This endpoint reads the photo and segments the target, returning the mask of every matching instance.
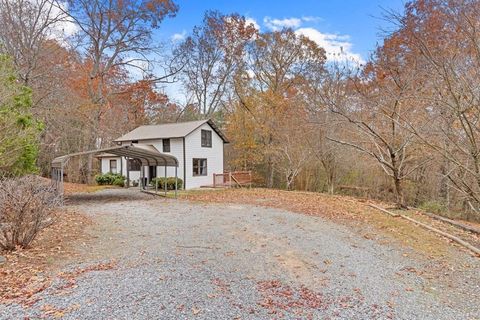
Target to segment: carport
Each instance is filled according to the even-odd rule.
[[[98,154],[103,153],[107,153],[122,157],[129,159],[135,159],[141,162],[141,188],[145,189],[144,181],[145,173],[144,166],[165,166],[165,178],[166,178],[167,167],[175,167],[175,198],[177,197],[178,185],[177,186],[178,176],[178,161],[176,157],[167,154],[161,153],[151,145],[131,145],[133,144],[93,150],[69,154],[55,158],[52,162],[51,167],[51,175],[52,183],[59,192],[63,195],[64,169],[68,162],[72,157]],[[167,184],[165,179],[164,190],[167,195]],[[129,186],[129,178],[127,173],[127,186]],[[156,194],[158,191],[158,185],[156,185]]]

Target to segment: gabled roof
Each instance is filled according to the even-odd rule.
[[[178,138],[185,137],[207,122],[212,128],[222,139],[224,143],[228,143],[228,140],[211,119],[194,121],[185,122],[171,123],[155,125],[148,125],[140,126],[113,141],[118,142],[141,140],[164,139],[173,138]]]

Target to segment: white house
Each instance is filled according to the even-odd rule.
[[[138,145],[147,148],[155,148],[157,152],[168,154],[177,158],[179,164],[177,176],[183,180],[185,189],[197,188],[201,186],[212,185],[214,173],[224,173],[224,144],[228,143],[226,137],[211,120],[202,120],[188,122],[141,126],[114,140],[119,145]],[[102,154],[97,156],[101,161],[101,173],[113,172],[128,176],[131,184],[135,181],[139,181],[141,174],[141,166],[139,162],[133,159],[128,159],[110,154]],[[148,183],[153,177],[165,177],[165,167],[159,166],[148,166],[143,169]],[[175,177],[175,171],[174,167],[167,167],[167,177]]]

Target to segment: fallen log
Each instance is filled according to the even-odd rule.
[[[389,211],[387,210],[372,204],[368,204],[368,206],[372,207],[383,212],[388,214],[393,217],[399,217],[400,215]]]
[[[431,226],[402,214],[396,214],[380,207],[370,204],[369,205],[369,206],[377,209],[394,217],[400,217],[405,219],[429,230],[436,233],[441,235],[459,244],[475,253],[478,256],[480,256],[480,249],[461,239],[457,237],[445,232],[435,228]]]
[[[443,217],[429,212],[418,210],[417,211],[430,217],[450,224],[460,228],[467,231],[478,234],[480,234],[480,229],[448,218],[444,217]],[[414,209],[416,208],[411,208]]]

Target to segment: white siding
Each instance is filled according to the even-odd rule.
[[[116,160],[117,162],[117,173],[120,173],[121,168],[120,157],[104,157],[106,158],[101,158],[101,172],[104,173],[109,173],[110,171],[110,160]]]
[[[127,175],[127,163],[125,158],[123,157],[103,157],[105,158],[101,158],[101,172],[102,174],[109,173],[110,171],[110,160],[116,159],[117,161],[117,169],[119,174],[121,169],[122,171],[122,175],[126,177]],[[130,184],[132,185],[133,180],[138,182],[140,178],[140,171],[130,171],[129,176],[130,174]],[[119,162],[121,161],[122,163]]]
[[[224,146],[223,141],[217,133],[206,123],[205,123],[190,134],[185,138],[186,144],[186,188],[190,189],[213,184],[213,173],[223,173],[223,148]],[[207,158],[207,176],[193,176],[193,158]],[[203,129],[212,131],[212,147],[201,147],[201,130]]]
[[[177,169],[178,171],[178,177],[183,180],[183,138],[170,138],[170,152],[164,152],[177,158],[179,165]],[[149,144],[152,144],[159,152],[163,153],[163,143],[161,139],[156,141],[150,141]],[[167,177],[175,177],[175,167],[167,167]],[[157,176],[161,177],[165,176],[165,170],[163,166],[157,167]]]

